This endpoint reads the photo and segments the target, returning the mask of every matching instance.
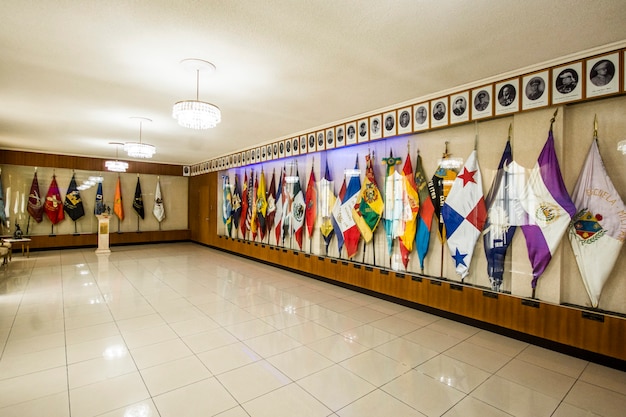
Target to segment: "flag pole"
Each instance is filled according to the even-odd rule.
[[[594,129],[593,138],[596,142],[597,144],[598,140],[598,125],[597,114],[595,114],[594,117]]]

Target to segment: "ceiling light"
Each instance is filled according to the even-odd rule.
[[[148,144],[142,143],[142,125],[144,121],[151,122],[153,121],[147,118],[139,117],[132,117],[133,119],[137,119],[139,122],[139,142],[128,142],[124,144],[124,149],[130,157],[139,158],[151,158],[156,152],[155,146]]]
[[[626,140],[623,140],[619,142],[617,146],[617,150],[621,152],[626,155]]]
[[[116,161],[111,160],[105,161],[105,166],[107,170],[115,172],[125,172],[128,168],[128,163],[126,162],[117,160],[118,156],[119,146],[124,144],[117,142],[110,142],[109,144],[116,146]]]
[[[210,72],[214,72],[216,68],[212,63],[198,59],[186,59],[180,62],[185,68],[195,70],[196,72],[196,100],[190,100],[180,101],[174,104],[172,114],[181,126],[193,129],[202,130],[216,127],[217,124],[221,122],[221,112],[218,107],[210,103],[199,100],[199,77],[200,71]]]

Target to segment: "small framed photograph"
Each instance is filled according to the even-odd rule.
[[[298,155],[300,152],[300,140],[304,140],[306,144],[306,136],[304,135],[299,138],[297,137],[293,138],[292,140],[291,155]]]
[[[496,92],[495,115],[499,115],[513,113],[519,111],[520,104],[519,93],[519,78],[514,78],[496,84]]]
[[[307,152],[312,153],[310,152],[315,152],[316,148],[316,138],[315,133],[310,133],[306,136],[308,137],[308,141],[307,143],[308,145]]]
[[[285,156],[291,156],[292,154],[292,139],[289,139],[285,140]]]
[[[338,125],[336,129],[336,147],[341,147],[345,146],[345,125]]]
[[[266,146],[267,152],[267,160],[271,160],[274,159],[273,154],[273,146],[271,144]]]
[[[286,156],[285,141],[280,141],[279,143],[278,141],[279,154],[279,158],[282,158]]]
[[[278,151],[278,143],[274,143],[272,146],[273,159],[278,159],[279,156]]]
[[[238,159],[239,165],[240,166],[245,165],[245,150],[243,153],[242,151]]]
[[[470,109],[468,108],[469,94],[469,90],[464,92],[458,93],[451,96],[451,103],[450,122],[451,124],[465,122],[469,121]]]
[[[251,164],[252,162],[252,150],[247,150],[246,153],[246,164]]]
[[[448,97],[444,97],[439,99],[433,100],[430,102],[431,106],[431,127],[438,127],[447,126],[449,118],[448,111]]]
[[[412,110],[411,106],[409,106],[398,110],[398,121],[397,132],[399,135],[409,133],[411,133],[413,129],[412,122]]]
[[[391,111],[383,114],[383,137],[392,137],[397,134],[396,117],[396,111]]]
[[[553,68],[552,71],[552,104],[564,103],[583,99],[582,98],[583,86],[583,65],[582,60],[565,65]]]
[[[214,166],[214,160],[210,160],[212,161],[209,161],[209,169],[212,170],[213,170]]]
[[[266,148],[264,145],[261,149],[261,156],[260,160],[262,161],[266,161],[267,159]]]
[[[369,141],[369,120],[370,119],[366,118],[358,121],[357,123],[358,135],[357,139],[358,143],[363,143]]]
[[[324,131],[320,131],[316,132],[317,147],[317,151],[321,151],[325,149],[325,138]]]
[[[380,115],[376,115],[374,116],[370,116],[369,119],[369,134],[370,140],[374,140],[379,139],[382,137],[382,123],[381,125],[382,116]]]
[[[619,53],[615,52],[586,60],[586,69],[587,73],[586,80],[586,98],[595,97],[619,92],[619,75],[621,73],[619,57]]]
[[[356,130],[357,128],[357,122],[351,122],[346,124],[345,131],[345,141],[346,145],[352,145],[357,143],[358,142]]]
[[[330,149],[335,148],[335,130],[334,128],[330,128],[326,130],[326,149]]]
[[[471,116],[472,120],[477,120],[493,116],[493,85],[489,85],[477,88],[476,88],[471,91],[471,99],[472,107]]]
[[[430,122],[429,113],[429,102],[424,102],[426,103],[417,104],[413,106],[413,113],[414,117],[413,130],[416,131],[420,131],[425,130],[429,128],[429,120]]]
[[[261,148],[256,148],[255,153],[256,153],[255,162],[257,162],[257,163],[261,161]]]
[[[306,154],[307,152],[307,142],[306,135],[303,135],[300,140],[300,154]]]
[[[522,78],[523,91],[522,104],[522,110],[528,110],[548,106],[549,102],[549,89],[546,87],[550,85],[549,80],[549,71],[545,70],[540,72],[529,74]]]

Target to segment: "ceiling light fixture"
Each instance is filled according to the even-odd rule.
[[[155,146],[148,144],[142,143],[142,126],[143,122],[152,122],[152,120],[147,118],[141,117],[130,117],[139,121],[139,142],[128,142],[124,144],[124,149],[130,157],[139,158],[151,158],[156,152]]]
[[[209,72],[213,72],[217,69],[212,63],[199,59],[185,59],[180,62],[187,69],[196,70],[196,100],[188,100],[180,101],[174,104],[172,114],[181,126],[192,129],[203,130],[216,127],[217,124],[221,122],[221,112],[219,108],[213,104],[199,100],[199,77],[200,71]]]
[[[618,151],[622,152],[622,154],[626,155],[626,140],[621,140],[623,141],[618,142],[617,149]]]
[[[116,161],[111,160],[105,161],[105,166],[107,170],[115,172],[125,172],[128,168],[128,163],[123,161],[119,161],[118,158],[119,145],[123,145],[123,143],[115,142],[108,143],[116,146]]]

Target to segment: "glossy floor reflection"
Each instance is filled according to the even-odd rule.
[[[15,255],[9,268],[0,270],[0,416],[75,417],[205,417],[254,417],[479,416],[568,416],[623,416],[626,409],[626,373],[621,372],[305,277],[188,243],[117,247],[109,256],[96,256],[93,249],[35,252],[28,259]]]

